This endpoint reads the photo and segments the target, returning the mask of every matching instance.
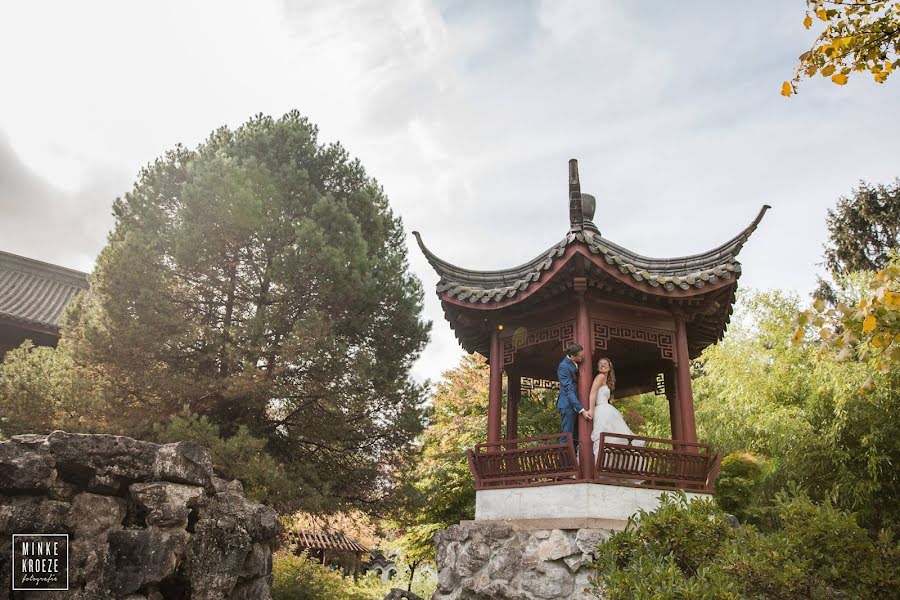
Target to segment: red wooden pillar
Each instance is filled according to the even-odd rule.
[[[498,327],[495,325],[491,333],[490,344],[490,367],[488,421],[488,443],[501,442],[501,408],[503,359]]]
[[[680,411],[678,407],[678,398],[675,383],[675,375],[676,369],[674,361],[672,367],[664,372],[665,382],[665,394],[669,404],[670,423],[671,431],[671,439],[676,440],[683,440],[683,435],[682,426],[680,416]]]
[[[506,439],[510,440],[518,438],[518,407],[521,394],[521,379],[519,373],[514,369],[507,369],[507,402],[506,425]]]
[[[686,328],[683,316],[675,315],[676,325],[675,372],[677,405],[681,432],[680,437],[681,441],[696,443],[697,439],[690,371],[690,360],[687,342]]]
[[[577,295],[577,306],[575,330],[575,341],[584,348],[584,358],[578,369],[578,397],[586,412],[589,408],[589,397],[592,380],[592,344],[590,322],[585,296],[588,281],[583,277],[576,277],[574,281],[574,288]],[[583,479],[590,479],[594,477],[593,451],[591,437],[591,423],[583,415],[578,417],[579,445],[579,477]]]

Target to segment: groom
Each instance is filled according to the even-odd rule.
[[[579,439],[578,426],[577,422],[579,414],[583,414],[588,421],[592,417],[584,409],[577,396],[578,368],[584,357],[583,347],[576,343],[571,343],[566,348],[564,357],[558,367],[557,374],[559,382],[559,393],[557,405],[561,415],[562,427],[562,433],[571,433],[577,451]],[[566,439],[562,437],[559,443],[565,443]]]

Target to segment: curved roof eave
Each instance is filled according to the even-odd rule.
[[[413,232],[424,255],[440,277],[438,292],[448,291],[451,296],[461,295],[483,303],[485,295],[497,299],[510,298],[552,267],[556,259],[563,256],[569,246],[576,242],[584,244],[594,254],[602,254],[607,263],[615,266],[623,273],[629,273],[637,282],[645,282],[652,287],[662,287],[668,291],[703,287],[708,280],[714,280],[725,272],[740,272],[740,265],[736,260],[737,255],[761,221],[770,206],[764,205],[751,223],[735,237],[710,251],[689,256],[666,259],[646,257],[628,250],[592,232],[572,231],[561,241],[534,259],[514,268],[494,271],[475,271],[455,266],[439,258],[426,247],[418,232]]]

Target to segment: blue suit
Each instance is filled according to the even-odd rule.
[[[578,366],[570,358],[564,357],[558,367],[557,374],[560,386],[557,406],[560,412],[562,422],[561,429],[563,433],[572,433],[576,448],[578,444],[578,429],[577,424],[578,414],[584,409],[577,396]],[[561,443],[565,443],[565,438],[561,438]]]

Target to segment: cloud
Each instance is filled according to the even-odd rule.
[[[744,228],[764,202],[774,207],[742,253],[742,286],[810,290],[825,237],[824,212],[861,179],[881,183],[897,177],[899,122],[893,116],[900,94],[897,84],[876,86],[862,77],[841,88],[826,82],[806,82],[798,96],[785,100],[777,91],[814,34],[802,28],[802,10],[782,0],[765,0],[740,13],[727,3],[653,4],[564,0],[501,3],[449,0],[396,0],[329,3],[302,1],[176,3],[161,0],[153,3],[59,4],[48,22],[44,4],[10,3],[0,8],[0,21],[20,23],[0,40],[0,54],[21,57],[4,72],[7,93],[0,97],[0,126],[11,139],[2,151],[2,164],[22,177],[0,180],[0,190],[30,184],[27,204],[6,211],[11,192],[4,192],[2,241],[15,239],[20,250],[77,262],[102,247],[111,202],[141,166],[180,141],[193,146],[222,123],[235,127],[257,111],[278,116],[296,107],[320,127],[322,141],[340,141],[381,182],[408,231],[418,229],[438,256],[464,267],[493,270],[523,263],[562,238],[567,229],[566,160],[579,158],[584,190],[598,197],[598,226],[609,239],[646,255],[673,256],[711,249]],[[435,322],[432,342],[415,368],[418,377],[435,377],[455,364],[460,351],[433,291],[437,279],[410,236],[410,262],[427,289],[426,316]]]
[[[54,186],[28,168],[16,154],[5,136],[0,133],[0,250],[6,251],[81,270],[90,270],[112,223],[110,209],[113,199],[124,191],[128,180],[122,173],[114,170],[94,170],[86,176],[86,183],[72,193]]]

